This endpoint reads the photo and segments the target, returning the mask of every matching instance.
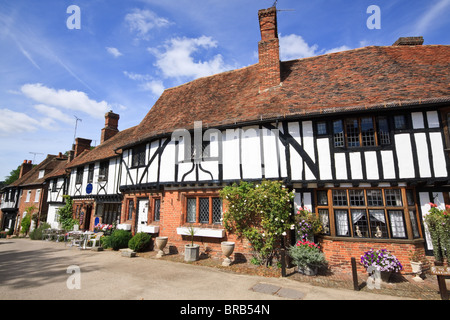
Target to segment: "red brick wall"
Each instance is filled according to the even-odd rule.
[[[351,272],[351,258],[354,257],[357,263],[357,268],[359,272],[364,272],[365,268],[360,263],[360,259],[364,252],[372,249],[376,250],[381,249],[385,249],[397,257],[404,268],[402,273],[408,273],[412,271],[409,261],[410,252],[418,251],[423,254],[425,253],[423,243],[419,244],[387,242],[357,242],[357,241],[321,239],[320,241],[320,245],[332,270],[335,272],[340,270],[346,272]]]

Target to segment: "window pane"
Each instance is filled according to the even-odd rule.
[[[391,210],[389,211],[388,211],[391,229],[392,235],[392,237],[397,238],[406,238],[406,233],[404,223],[403,212],[399,210]]]
[[[351,206],[363,206],[365,205],[364,192],[363,190],[349,190],[350,207]]]
[[[361,125],[362,145],[365,146],[374,146],[376,145],[375,140],[375,132],[374,128],[373,119],[372,117],[363,117],[365,118],[361,118]]]
[[[328,209],[319,209],[318,211],[320,220],[322,224],[323,228],[323,232],[321,233],[328,235],[330,234],[329,215]]]
[[[415,210],[409,210],[409,214],[412,227],[413,232],[413,236],[414,238],[418,238],[420,237],[420,233],[419,233],[417,221],[416,217]]]
[[[366,191],[367,195],[367,202],[368,206],[383,206],[382,190],[368,190]]]
[[[326,135],[327,133],[327,129],[326,122],[318,122],[317,125],[317,134],[320,135]]]
[[[385,216],[385,211],[383,210],[369,210],[369,216],[371,233],[371,237],[376,238],[387,238],[388,236],[387,226]]]
[[[356,210],[351,210],[352,218],[353,229],[353,233],[354,237],[368,237],[368,222],[367,217],[366,210],[362,210],[358,209]]]
[[[209,223],[209,198],[200,198],[199,201],[199,222],[202,223]]]
[[[335,210],[336,230],[336,235],[341,236],[349,236],[348,214],[347,210]]]
[[[405,115],[396,115],[398,116],[394,116],[394,123],[395,129],[406,129],[406,122]]]
[[[188,199],[187,200],[187,214],[186,221],[190,223],[195,223],[196,221],[196,199],[194,198],[190,198]]]
[[[347,194],[346,190],[333,190],[333,205],[336,206],[346,206],[348,205],[347,198]]]
[[[356,119],[347,119],[346,122],[347,142],[347,146],[350,147],[359,147],[360,145],[359,136],[359,132],[358,119],[354,118]]]
[[[388,122],[386,117],[379,117],[377,118],[378,122],[378,141],[380,145],[389,145],[390,143],[390,139]]]
[[[154,204],[154,219],[155,221],[159,221],[160,219],[160,206],[161,200],[159,199],[155,199]]]
[[[386,189],[385,192],[386,206],[402,206],[402,204],[401,193],[399,189]]]
[[[342,120],[335,120],[337,121],[333,121],[333,128],[334,142],[334,146],[337,147],[344,147],[344,132],[343,127]]]
[[[317,193],[317,197],[318,205],[328,205],[327,192],[328,191],[318,191]]]
[[[130,200],[128,204],[128,220],[132,220],[132,216],[134,204],[134,201],[132,200]]]
[[[406,191],[406,195],[407,201],[408,206],[414,206],[415,204],[415,202],[413,192],[411,189],[407,189]]]
[[[219,198],[213,198],[212,200],[212,204],[213,208],[212,209],[213,219],[213,223],[218,224],[222,223],[221,222],[222,214],[222,200]]]

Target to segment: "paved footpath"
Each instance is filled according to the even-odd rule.
[[[0,300],[82,300],[241,300],[393,300],[401,300],[405,298],[342,289],[324,288],[284,278],[270,278],[225,272],[218,269],[141,257],[127,258],[121,256],[120,252],[110,251],[96,252],[68,247],[61,243],[23,239],[0,239]]]

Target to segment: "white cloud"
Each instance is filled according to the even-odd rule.
[[[156,96],[158,96],[162,94],[165,88],[162,81],[160,80],[155,80],[151,75],[145,74],[139,74],[131,72],[123,71],[124,75],[128,77],[129,79],[140,82],[139,87],[140,88],[145,91],[149,91]]]
[[[194,61],[193,54],[203,50],[217,47],[217,42],[210,37],[202,36],[198,38],[174,38],[166,42],[162,51],[155,48],[150,48],[147,50],[158,58],[155,64],[162,72],[165,77],[180,78],[187,78],[192,79],[207,76],[229,70],[234,68],[228,65],[223,61],[223,57],[219,54],[206,61]]]
[[[284,61],[288,60],[299,59],[309,57],[336,52],[343,51],[351,49],[351,48],[345,45],[327,50],[322,48],[320,51],[318,45],[316,44],[310,46],[300,35],[292,34],[285,36],[279,36],[280,44],[280,59]]]
[[[21,90],[23,94],[39,103],[44,105],[76,111],[81,111],[95,118],[103,119],[104,115],[111,107],[108,103],[104,101],[98,102],[89,98],[86,93],[80,91],[72,90],[68,91],[63,89],[57,90],[46,87],[39,83],[35,84],[26,84],[21,87]]]
[[[29,116],[25,113],[17,112],[5,108],[0,110],[0,136],[4,136],[27,132],[31,132],[36,131],[41,124],[38,120]]]
[[[58,120],[66,123],[71,124],[74,122],[74,118],[69,116],[65,114],[60,110],[59,109],[42,104],[38,104],[33,107],[40,113],[48,117],[48,118]]]
[[[450,0],[441,0],[437,2],[432,6],[422,15],[420,19],[415,25],[414,35],[421,36],[427,33],[430,27],[434,27],[442,21],[445,21],[446,17],[447,17],[449,12],[444,10],[447,8],[450,8]],[[437,18],[442,15],[441,19]]]
[[[165,27],[170,24],[169,20],[157,16],[157,14],[149,10],[133,9],[132,13],[130,13],[125,16],[125,20],[131,32],[137,32],[138,38],[146,40],[150,39],[149,38],[149,31],[155,28]]]
[[[117,48],[111,47],[106,47],[107,52],[116,58],[117,58],[123,55]]]

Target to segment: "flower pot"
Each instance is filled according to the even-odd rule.
[[[168,239],[168,237],[156,237],[155,241],[158,252],[156,256],[157,258],[161,258],[164,254],[163,248],[164,249],[167,243]]]
[[[318,267],[316,266],[306,266],[304,267],[298,266],[298,272],[302,274],[310,276],[314,276],[317,275],[318,271]]]
[[[185,261],[190,262],[197,261],[199,258],[199,247],[201,247],[197,244],[193,244],[195,245],[187,244],[189,245],[185,245],[185,249],[184,258]]]
[[[415,278],[414,276],[413,280],[418,281],[422,281],[422,277],[421,279],[420,276],[422,272],[422,262],[417,262],[411,261],[410,264],[411,262],[412,271],[415,275]]]
[[[221,243],[221,247],[223,254],[226,258],[224,260],[222,264],[222,266],[230,266],[231,262],[231,259],[229,258],[232,254],[234,250],[235,244],[234,242],[230,242],[224,241],[222,242]]]

